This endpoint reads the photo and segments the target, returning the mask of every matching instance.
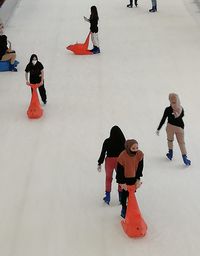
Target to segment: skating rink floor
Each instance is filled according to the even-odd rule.
[[[129,1],[113,0],[80,1],[68,0],[51,1],[47,0],[20,0],[4,31],[17,53],[17,58],[20,62],[17,73],[5,72],[0,74],[0,256],[159,256],[198,256],[200,249],[200,185],[200,123],[199,119],[200,101],[200,15],[199,2],[191,0],[158,0],[158,12],[153,14],[147,12],[151,7],[151,1],[138,1],[138,8],[125,8]],[[103,204],[105,172],[98,173],[96,167],[102,144],[113,125],[119,125],[127,138],[138,139],[140,149],[145,153],[145,163],[143,184],[136,194],[140,209],[148,226],[147,235],[139,240],[130,238],[122,231],[120,212],[121,208],[118,202],[115,175],[113,177],[112,198],[110,206]],[[155,133],[165,108],[169,105],[168,96],[172,91],[178,93],[185,112],[185,138],[188,155],[192,162],[190,168],[184,167],[176,140],[174,147],[174,158],[171,162],[166,159],[167,144],[164,125],[158,137]],[[45,68],[45,84],[48,96],[48,102],[44,109],[44,116],[38,120],[29,120],[26,114],[31,95],[30,90],[25,83],[25,68],[32,53],[36,53]],[[89,16],[91,5],[96,5],[99,13],[99,34],[101,54],[90,56],[76,56],[65,49],[66,45],[84,41],[89,31],[89,24],[83,20],[83,16]]]

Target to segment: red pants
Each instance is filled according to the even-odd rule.
[[[109,192],[111,192],[111,189],[113,177],[112,178],[114,169],[116,169],[117,165],[117,161],[118,157],[106,157],[105,161],[105,165],[106,179],[105,184],[106,190],[104,191]],[[118,191],[122,191],[121,187],[118,184]]]

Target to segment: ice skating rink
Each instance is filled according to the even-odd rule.
[[[125,8],[129,1],[113,0],[84,1],[62,0],[21,0],[7,25],[5,32],[17,53],[17,58],[20,62],[17,73],[0,73],[0,256],[158,256],[197,256],[200,250],[200,205],[199,201],[200,189],[200,123],[199,119],[200,101],[200,29],[198,4],[190,0],[158,0],[158,13],[150,14],[151,1],[138,1],[139,7],[131,9]],[[117,124],[128,138],[138,139],[140,148],[145,153],[145,163],[143,184],[136,194],[139,205],[144,218],[148,225],[148,233],[143,239],[129,239],[121,228],[120,208],[117,196],[117,188],[114,178],[111,204],[108,206],[103,203],[105,173],[97,173],[96,167],[103,140],[109,136],[110,127]],[[176,141],[174,159],[171,163],[165,157],[167,150],[165,127],[161,130],[159,138],[155,133],[165,107],[169,105],[168,96],[170,92],[178,93],[185,111],[185,137],[188,156],[193,164],[188,168],[183,165],[180,152]],[[44,116],[39,120],[28,120],[26,113],[30,100],[30,89],[25,85],[24,70],[32,53],[36,53],[45,68],[45,83],[48,95],[48,102],[44,109]],[[89,17],[91,5],[96,5],[99,13],[99,33],[101,54],[90,56],[76,56],[65,50],[66,45],[84,41],[89,31],[89,24],[82,19],[84,15]]]

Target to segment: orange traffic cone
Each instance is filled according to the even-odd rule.
[[[30,119],[35,119],[40,118],[43,114],[43,109],[41,107],[38,97],[37,88],[40,86],[37,84],[30,84],[30,85],[32,89],[32,94],[31,101],[29,107],[27,111],[27,114]]]
[[[90,32],[87,37],[85,42],[83,43],[75,43],[77,44],[67,46],[66,49],[70,50],[71,51],[75,54],[78,55],[89,55],[93,54],[92,52],[88,50],[89,41],[91,32]]]
[[[134,184],[133,186],[127,186],[129,194],[128,201],[128,205],[127,207],[125,220],[122,220],[121,223],[125,233],[130,237],[141,237],[145,236],[147,230],[147,226],[141,214],[135,195],[136,188]]]

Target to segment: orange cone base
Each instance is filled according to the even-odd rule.
[[[84,44],[82,44],[76,43],[76,44],[68,46],[67,48],[66,46],[66,49],[71,51],[76,55],[92,55],[93,53],[87,49],[85,49]]]
[[[124,231],[129,237],[134,238],[144,237],[146,235],[147,227],[147,226],[143,219],[140,219],[138,223],[137,221],[134,223],[128,223],[128,221],[124,220],[121,221],[122,226]]]
[[[66,49],[71,51],[76,55],[90,55],[94,54],[90,51],[88,49],[89,42],[90,36],[91,33],[89,33],[84,43],[75,43],[77,44],[67,46]]]
[[[133,186],[127,186],[129,194],[125,220],[122,220],[121,222],[124,232],[130,237],[136,237],[134,238],[140,237],[144,237],[147,231],[147,226],[141,214],[135,195],[136,188],[135,185],[131,185]]]
[[[43,110],[41,108],[39,109],[38,107],[30,106],[27,112],[27,114],[28,118],[32,119],[36,119],[40,118],[43,114]]]
[[[32,90],[32,95],[30,104],[28,110],[27,109],[27,114],[28,118],[32,119],[36,119],[40,118],[43,114],[43,109],[42,109],[38,98],[37,89],[39,85],[35,84],[36,85],[30,85],[33,91]]]

